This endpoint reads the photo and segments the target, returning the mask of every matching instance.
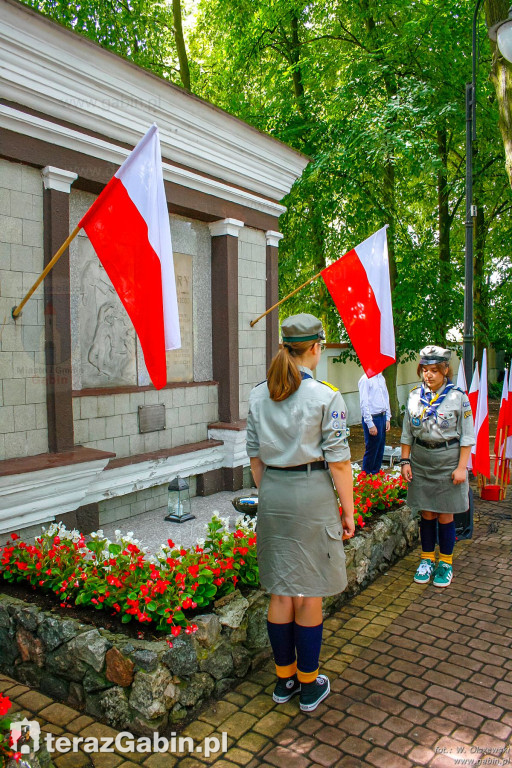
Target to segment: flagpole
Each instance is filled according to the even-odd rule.
[[[18,306],[13,308],[12,312],[12,316],[15,320],[19,316],[25,304],[37,289],[40,284],[51,270],[76,236],[82,227],[78,224],[56,253]]]
[[[310,283],[316,279],[321,276],[321,272],[320,272],[314,276],[300,286],[292,292],[275,304],[254,320],[250,321],[250,327],[253,327],[257,322],[283,303],[285,301],[297,293],[303,288]]]

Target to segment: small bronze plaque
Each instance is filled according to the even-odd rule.
[[[154,431],[165,430],[165,404],[154,404],[156,405],[140,406],[138,407],[139,429],[139,433],[145,433]]]

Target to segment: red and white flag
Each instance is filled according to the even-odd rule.
[[[383,227],[356,247],[345,254],[335,262],[324,269],[321,274],[342,319],[356,353],[368,377],[373,377],[395,361],[396,357],[386,232],[387,227]]]
[[[132,322],[140,342],[149,376],[158,390],[167,384],[165,349],[179,349],[181,345],[175,280],[168,210],[164,189],[158,128],[154,123],[121,166],[80,222],[95,250]]]
[[[508,404],[506,421],[507,427],[507,437],[505,451],[505,459],[512,459],[512,361],[509,369],[508,386]]]
[[[471,384],[470,389],[468,393],[468,398],[470,403],[474,421],[476,420],[476,416],[478,397],[479,393],[480,383],[479,371],[478,362],[476,362]]]
[[[505,375],[503,381],[503,385],[494,446],[495,461],[494,466],[494,473],[497,478],[501,478],[504,470],[504,462],[508,431],[509,403],[508,378],[508,372],[505,368]]]
[[[486,350],[483,353],[478,398],[475,421],[475,427],[476,449],[473,458],[473,472],[476,476],[477,472],[490,479],[489,421],[488,412],[487,366]]]
[[[461,359],[459,365],[457,376],[456,387],[462,390],[467,394],[468,394],[464,365],[463,359]]]

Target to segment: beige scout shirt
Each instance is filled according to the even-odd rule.
[[[331,387],[312,378],[307,378],[302,381],[298,390],[284,401],[276,402],[271,400],[266,382],[254,387],[250,395],[247,423],[247,452],[250,457],[259,457],[264,464],[282,467],[295,466],[324,459],[329,462],[350,460],[350,450],[348,444],[347,415],[345,403],[339,391],[334,391]],[[312,371],[299,365],[300,370],[312,376]]]
[[[425,405],[420,402],[420,391],[422,387],[418,386],[410,392],[406,412],[404,416],[403,429],[401,439],[402,444],[412,445],[415,438],[436,442],[446,441],[455,438],[460,438],[460,446],[475,445],[474,427],[471,409],[467,394],[456,388],[451,389],[437,409],[437,420],[431,415],[423,422],[422,415]],[[439,389],[440,394],[444,391],[446,383]],[[426,386],[425,391],[429,391]]]

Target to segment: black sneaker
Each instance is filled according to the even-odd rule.
[[[324,675],[319,675],[314,682],[310,683],[302,684],[300,695],[300,710],[306,712],[311,712],[327,697],[330,691],[330,686],[329,679]]]
[[[273,700],[277,703],[287,703],[293,696],[301,691],[301,685],[296,675],[289,678],[278,678],[273,694]]]

